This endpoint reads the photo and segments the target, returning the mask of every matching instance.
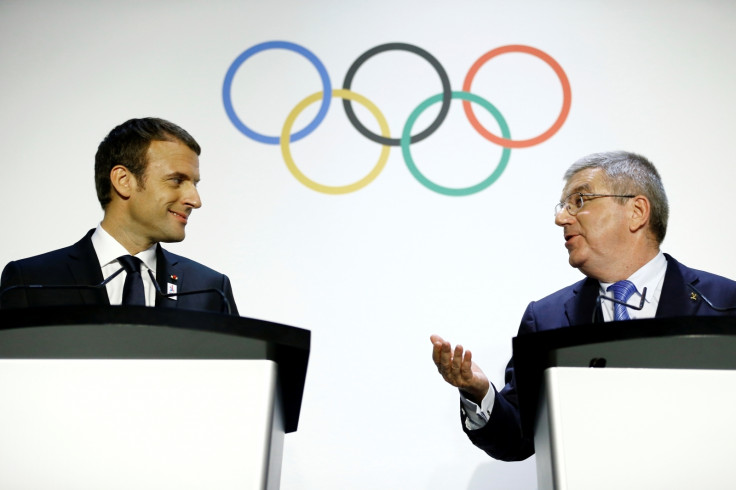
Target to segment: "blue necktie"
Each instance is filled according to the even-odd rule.
[[[626,303],[636,290],[636,286],[631,282],[627,280],[623,280],[610,285],[607,290],[609,291],[613,291],[615,299]],[[614,302],[614,321],[629,320],[630,318],[626,306]]]
[[[130,255],[125,255],[117,259],[126,272],[126,276],[123,290],[122,305],[135,305],[146,306],[142,277],[140,272],[141,266],[141,259]]]

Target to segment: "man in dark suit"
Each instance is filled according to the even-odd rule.
[[[651,163],[641,156],[624,152],[613,152],[589,155],[574,163],[565,175],[566,184],[555,212],[555,223],[562,227],[570,265],[580,270],[587,278],[528,305],[522,319],[519,335],[598,321],[624,320],[632,318],[668,317],[731,314],[716,310],[707,304],[704,297],[717,306],[736,306],[736,282],[713,274],[689,268],[659,250],[665,235],[669,211],[667,199],[659,174]],[[509,461],[525,459],[534,453],[533,439],[521,435],[513,358],[506,368],[504,388],[498,392],[473,360],[471,352],[458,345],[453,349],[449,342],[433,334],[433,360],[445,381],[460,389],[462,426],[471,441],[494,458]],[[597,306],[597,297],[605,296],[638,306],[645,288],[644,307],[639,311],[604,300]]]
[[[7,308],[83,304],[114,305],[123,303],[197,310],[238,313],[229,280],[226,276],[193,261],[164,250],[159,243],[183,241],[190,212],[202,205],[196,186],[200,178],[199,167],[200,147],[191,135],[173,123],[157,118],[131,119],[113,129],[99,146],[95,159],[95,180],[98,198],[104,211],[104,217],[100,224],[72,246],[7,264],[0,280],[0,308]],[[98,285],[121,269],[125,269],[102,287],[86,288]],[[180,293],[175,296],[165,297],[161,294]],[[38,289],[29,285],[46,285]],[[191,295],[184,293],[205,290]]]

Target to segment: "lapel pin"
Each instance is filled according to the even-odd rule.
[[[174,274],[170,275],[170,281],[172,282],[167,282],[167,294],[176,294],[177,292],[177,286],[178,276]],[[178,299],[177,298],[176,296],[169,296],[169,299],[174,300]]]
[[[693,301],[697,301],[698,297],[698,296],[695,292],[691,292],[690,297],[691,300]]]

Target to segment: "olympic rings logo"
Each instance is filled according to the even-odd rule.
[[[456,196],[470,195],[486,189],[498,179],[507,166],[512,148],[525,148],[542,143],[555,134],[565,122],[571,106],[571,88],[564,70],[552,57],[539,49],[523,45],[509,45],[496,48],[484,54],[472,65],[465,78],[462,91],[452,91],[447,73],[437,59],[426,51],[414,45],[403,43],[390,43],[377,46],[363,53],[348,69],[341,89],[333,89],[325,66],[313,53],[300,45],[284,41],[269,41],[252,46],[239,55],[228,68],[223,85],[222,94],[225,110],[233,125],[248,138],[266,144],[279,145],[286,166],[297,180],[310,189],[327,194],[343,194],[356,191],[368,185],[380,174],[387,162],[391,145],[401,147],[403,158],[411,174],[424,186],[440,194]],[[491,59],[506,53],[524,53],[537,57],[552,68],[560,81],[563,93],[563,102],[559,115],[549,128],[532,139],[512,140],[508,125],[499,110],[490,102],[471,92],[471,86],[479,69]],[[263,135],[247,126],[236,113],[233,107],[231,95],[234,76],[243,63],[255,54],[272,49],[282,49],[292,51],[304,57],[314,65],[321,79],[322,91],[310,95],[297,104],[286,118],[280,136]],[[461,99],[465,114],[472,126],[481,136],[503,148],[500,160],[490,175],[476,185],[460,188],[445,187],[430,180],[418,169],[412,157],[410,145],[426,138],[439,128],[448,113],[452,99]],[[365,137],[382,146],[378,161],[369,173],[357,181],[347,185],[333,186],[318,183],[306,176],[297,166],[292,156],[290,144],[304,138],[316,129],[326,116],[333,97],[343,98],[343,107],[352,125]],[[367,98],[350,90],[357,71],[367,60],[376,55],[391,50],[407,51],[423,58],[436,70],[442,85],[442,92],[426,99],[410,114],[399,137],[391,137],[386,119],[378,108]],[[437,103],[441,104],[439,113],[432,123],[421,132],[412,135],[413,126],[421,114],[429,107]],[[381,134],[373,133],[358,120],[352,106],[353,101],[363,106],[375,117]],[[490,113],[499,125],[501,135],[494,134],[479,122],[470,103],[476,104]],[[309,124],[301,130],[291,133],[296,118],[310,105],[320,101],[319,111]]]

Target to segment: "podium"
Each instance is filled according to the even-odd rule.
[[[211,313],[160,308],[109,306],[79,306],[0,310],[0,489],[203,489],[277,489],[279,485],[284,434],[297,430],[310,347],[310,331],[258,320]]]
[[[733,489],[736,478],[733,456],[736,452],[736,317],[689,317],[681,318],[638,320],[562,328],[516,337],[513,342],[515,370],[523,433],[534,435],[539,490],[640,489]]]

